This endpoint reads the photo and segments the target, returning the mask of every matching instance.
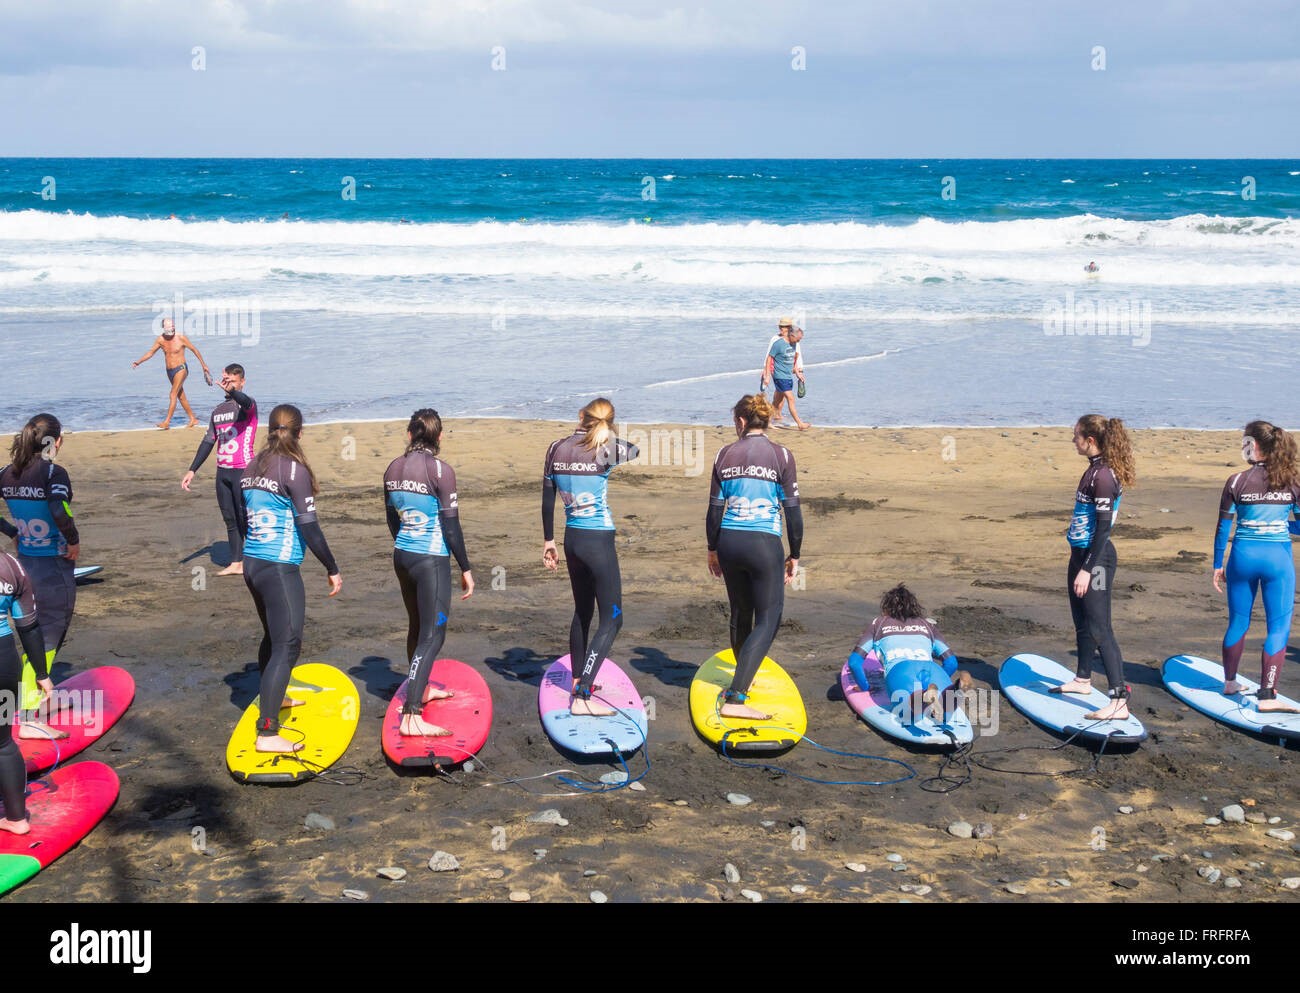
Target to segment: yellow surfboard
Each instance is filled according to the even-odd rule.
[[[719,715],[722,692],[729,687],[735,671],[735,656],[730,648],[713,655],[699,668],[690,686],[689,704],[693,722],[698,732],[713,745],[726,748],[727,753],[778,751],[793,747],[803,737],[807,727],[806,711],[798,688],[786,672],[771,658],[765,657],[750,687],[748,705],[770,715],[770,719],[763,721],[741,718],[724,718]]]
[[[304,701],[301,706],[281,709],[279,713],[283,736],[291,741],[302,741],[305,748],[295,753],[258,753],[255,747],[256,725],[260,712],[260,698],[253,701],[245,710],[234,730],[227,749],[227,766],[235,779],[249,783],[281,783],[302,781],[316,776],[338,760],[346,751],[356,730],[360,708],[359,694],[350,678],[336,667],[322,663],[306,663],[293,669],[287,696]]]

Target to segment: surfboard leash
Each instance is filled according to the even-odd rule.
[[[720,744],[720,752],[723,758],[739,768],[760,769],[782,775],[788,775],[806,782],[822,785],[849,786],[888,786],[904,782],[916,777],[917,771],[905,761],[882,756],[844,751],[822,745],[805,735],[801,735],[787,727],[771,725],[755,725],[744,728],[734,728],[724,732]],[[773,764],[758,762],[739,762],[728,753],[727,742],[733,733],[753,733],[763,729],[786,731],[795,739],[808,742],[812,747],[838,756],[890,763],[900,766],[907,770],[907,774],[894,779],[874,781],[858,780],[830,780],[807,776]]]
[[[312,773],[312,778],[332,785],[349,786],[360,785],[369,775],[359,767],[323,766],[308,759],[299,752],[275,753],[281,759],[298,763],[306,770]],[[298,729],[282,725],[279,732],[283,737],[287,733],[298,735],[298,741],[306,745],[306,734]]]

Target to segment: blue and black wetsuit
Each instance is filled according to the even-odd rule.
[[[870,689],[865,657],[874,653],[883,669],[885,687],[896,711],[905,715],[913,723],[919,716],[919,710],[909,705],[918,694],[932,686],[945,695],[945,712],[953,710],[946,702],[957,670],[957,656],[942,639],[934,623],[924,618],[897,619],[878,615],[865,629],[847,662],[860,690]]]
[[[565,514],[564,551],[575,607],[570,629],[570,656],[575,678],[574,693],[589,699],[599,667],[606,658],[623,623],[621,579],[615,544],[615,528],[607,497],[608,476],[614,468],[637,457],[639,449],[617,438],[593,449],[584,446],[585,432],[581,430],[550,445],[544,463],[542,489],[542,521],[544,540],[554,540],[554,508],[557,494],[563,503]],[[588,642],[591,620],[598,607],[599,621],[595,637]]]
[[[35,679],[48,679],[48,668],[37,614],[34,587],[19,561],[7,553],[0,553],[0,699],[11,701],[16,700],[23,666],[13,643],[11,618],[32,667]],[[11,703],[0,707],[0,799],[4,802],[5,818],[18,822],[26,818],[25,794],[26,780],[24,760],[13,734],[17,716]]]
[[[75,563],[65,556],[69,546],[80,544],[79,533],[71,513],[72,489],[67,470],[50,460],[36,457],[19,473],[12,464],[0,470],[0,496],[4,499],[14,523],[0,520],[0,532],[18,539],[18,557],[33,587],[40,606],[46,668],[51,667],[66,638],[76,603]],[[40,695],[35,685],[34,671],[30,664],[24,666],[21,709],[32,710],[39,704]]]
[[[317,519],[311,477],[305,466],[280,454],[270,458],[265,473],[257,474],[255,465],[248,468],[241,479],[247,515],[244,579],[253,597],[264,632],[259,651],[261,710],[257,726],[258,736],[276,736],[279,732],[278,713],[301,650],[305,616],[305,592],[300,570],[306,545],[332,576],[339,572]]]
[[[1214,545],[1214,569],[1222,568],[1234,517],[1237,523],[1226,571],[1229,623],[1222,645],[1225,680],[1232,681],[1237,675],[1257,591],[1262,593],[1266,616],[1267,633],[1261,655],[1260,699],[1275,699],[1278,678],[1284,661],[1292,621],[1296,582],[1290,535],[1300,532],[1300,523],[1291,518],[1300,515],[1300,485],[1293,484],[1276,491],[1269,488],[1267,468],[1263,462],[1252,462],[1251,468],[1229,478],[1222,493],[1219,518]]]
[[[714,462],[706,527],[708,550],[717,552],[730,602],[730,637],[737,664],[731,686],[726,692],[728,702],[744,703],[751,684],[775,636],[784,608],[785,556],[782,541],[782,508],[788,525],[790,558],[799,558],[803,534],[795,460],[789,450],[760,433],[749,434],[719,450]]]
[[[423,697],[438,654],[444,642],[451,600],[450,556],[454,554],[462,574],[471,571],[458,516],[458,499],[455,473],[449,465],[426,450],[417,449],[392,461],[384,475],[385,507],[389,529],[394,538],[393,563],[408,615],[407,655],[409,680],[403,713],[410,715],[421,715]]]
[[[1073,512],[1067,536],[1071,549],[1067,575],[1067,586],[1077,645],[1077,674],[1080,679],[1090,679],[1095,656],[1100,653],[1112,698],[1126,695],[1122,655],[1111,626],[1111,594],[1117,566],[1117,555],[1110,536],[1122,497],[1122,490],[1113,471],[1100,456],[1093,456],[1078,485]],[[1075,578],[1080,571],[1087,571],[1092,575],[1084,597],[1076,597],[1073,586]]]

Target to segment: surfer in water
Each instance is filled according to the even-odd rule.
[[[243,575],[243,537],[246,526],[246,517],[241,482],[243,471],[254,457],[258,416],[255,400],[243,392],[245,384],[245,370],[239,363],[226,366],[220,384],[227,397],[213,410],[207,432],[200,444],[190,467],[181,480],[181,488],[188,492],[195,475],[215,446],[217,450],[216,494],[220,511],[226,527],[231,558],[230,565],[218,572],[218,576]]]
[[[795,459],[788,449],[771,441],[766,435],[774,409],[762,394],[743,396],[732,409],[737,440],[721,448],[714,460],[706,525],[709,572],[715,577],[724,578],[730,604],[730,643],[737,662],[731,686],[722,694],[720,716],[764,720],[771,716],[747,705],[748,691],[775,636],[783,612],[784,588],[797,574],[803,531]],[[782,507],[788,527],[789,557],[785,556],[782,541]]]
[[[937,724],[947,722],[961,704],[959,693],[970,690],[972,681],[969,673],[957,668],[957,658],[952,649],[944,643],[934,622],[927,618],[922,607],[906,585],[900,584],[884,594],[880,602],[880,613],[864,630],[847,662],[860,690],[875,690],[883,683],[894,706],[894,711],[904,723],[915,723],[927,712]]]
[[[40,718],[43,695],[38,691],[35,673],[38,664],[51,671],[56,656],[63,646],[76,606],[75,564],[79,554],[79,533],[71,513],[73,493],[68,471],[54,461],[64,442],[59,420],[53,414],[41,413],[31,418],[12,442],[10,464],[0,470],[0,492],[15,523],[0,520],[0,531],[17,541],[18,559],[30,582],[42,615],[43,660],[28,656],[22,674],[20,738],[66,738],[68,733],[53,729]]]
[[[577,431],[549,446],[544,463],[542,489],[543,565],[552,572],[558,569],[559,555],[554,539],[554,508],[557,494],[564,504],[565,518],[564,549],[574,603],[569,639],[574,682],[571,710],[575,715],[610,716],[616,711],[593,696],[596,676],[623,623],[621,579],[615,544],[615,528],[607,497],[608,476],[615,467],[638,457],[639,450],[614,434],[615,409],[608,399],[599,397],[580,410]],[[599,622],[595,637],[588,642],[591,620],[598,607]]]
[[[443,430],[439,413],[430,407],[416,410],[408,422],[406,451],[389,465],[384,476],[385,507],[388,526],[394,540],[393,563],[408,616],[407,652],[408,684],[399,733],[408,736],[446,736],[453,732],[422,720],[424,704],[453,696],[451,692],[429,684],[434,662],[444,643],[451,599],[450,555],[454,555],[461,572],[462,601],[472,596],[475,586],[459,520],[456,476],[450,465],[438,458]]]
[[[9,703],[0,707],[0,797],[3,801],[5,816],[0,821],[0,830],[22,835],[30,832],[25,801],[27,779],[24,759],[13,737],[16,709],[13,704],[18,698],[22,664],[14,646],[10,622],[17,631],[27,657],[35,668],[37,686],[43,697],[48,698],[54,689],[47,668],[36,608],[34,588],[21,564],[11,555],[0,552],[0,699]]]
[[[1091,274],[1099,272],[1100,268],[1095,261],[1090,261],[1084,268],[1084,272]]]
[[[1110,702],[1103,708],[1085,715],[1090,720],[1127,720],[1129,689],[1124,680],[1122,655],[1111,626],[1111,595],[1118,558],[1110,537],[1124,489],[1135,484],[1135,464],[1130,438],[1121,420],[1090,413],[1077,421],[1072,438],[1077,453],[1090,461],[1077,487],[1072,519],[1065,531],[1071,550],[1067,572],[1067,586],[1077,645],[1077,673],[1074,679],[1055,688],[1051,692],[1087,695],[1092,692],[1091,671],[1097,653],[1101,656],[1109,686]]]
[[[1249,468],[1228,478],[1222,493],[1218,526],[1215,534],[1213,585],[1221,594],[1226,579],[1229,622],[1223,641],[1222,656],[1225,676],[1224,695],[1234,696],[1243,690],[1236,680],[1257,591],[1261,592],[1266,616],[1266,637],[1261,653],[1261,680],[1257,696],[1259,712],[1293,711],[1277,699],[1277,684],[1285,658],[1293,613],[1296,582],[1290,535],[1300,533],[1300,487],[1300,470],[1296,441],[1287,431],[1259,419],[1244,426],[1241,453]],[[1225,570],[1224,559],[1234,518],[1237,524]]]
[[[265,444],[241,478],[247,517],[244,579],[253,599],[264,633],[257,653],[261,672],[260,701],[281,701],[280,708],[302,704],[285,696],[301,648],[305,617],[305,591],[300,569],[306,545],[326,569],[331,598],[341,591],[342,579],[317,518],[315,500],[319,486],[300,445],[303,425],[300,409],[283,403],[271,411]],[[256,746],[258,752],[295,752],[303,748],[303,742],[292,742],[281,735],[277,709],[259,712]]]
[[[185,335],[176,333],[174,321],[169,318],[162,321],[162,332],[148,352],[138,360],[132,363],[132,369],[136,368],[161,350],[165,356],[166,372],[170,383],[169,406],[164,421],[158,424],[159,429],[168,430],[178,402],[182,405],[189,418],[188,428],[198,426],[199,422],[189,403],[183,388],[188,374],[188,366],[185,359],[185,352],[187,348],[194,353],[202,368],[206,382],[211,385],[213,381],[211,373],[199,351]]]

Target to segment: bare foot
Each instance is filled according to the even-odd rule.
[[[436,688],[431,685],[427,685],[423,697],[423,703],[427,704],[433,701],[452,698],[454,695],[454,691],[448,691]]]
[[[602,717],[614,715],[617,711],[594,699],[586,699],[575,696],[571,700],[570,713],[576,716],[589,716]]]
[[[158,423],[157,427],[162,430],[170,430],[170,422]]]
[[[281,704],[281,709],[288,709],[305,705],[306,701],[286,696]]]
[[[928,716],[936,722],[941,723],[943,719],[942,708],[938,705],[939,697],[937,684],[931,683],[921,695],[921,701],[922,705],[921,712],[923,716]]]
[[[420,715],[410,714],[404,714],[400,725],[399,732],[402,736],[416,736],[435,737],[450,736],[452,732],[439,726],[424,721]]]
[[[1102,721],[1111,720],[1125,720],[1130,717],[1126,700],[1113,700],[1100,710],[1085,714],[1086,719]]]
[[[191,419],[186,426],[187,429],[191,428],[200,427],[200,422],[196,419]]]
[[[243,575],[243,561],[233,563],[216,573],[217,576],[224,576]]]
[[[303,742],[291,742],[279,735],[271,736],[264,736],[258,735],[256,742],[256,751],[262,753],[291,753],[299,751],[304,747]]]
[[[799,421],[798,424],[798,430],[803,431],[810,429],[814,425],[810,422],[804,421]]]
[[[18,738],[29,740],[61,740],[69,737],[68,732],[53,728],[49,725],[38,721],[21,721],[18,726]]]
[[[1235,679],[1225,682],[1222,693],[1226,696],[1234,696],[1242,692],[1242,687]]]
[[[722,705],[719,712],[722,717],[761,720],[770,720],[772,715],[764,713],[746,705],[728,702]]]
[[[0,822],[0,830],[7,831],[16,835],[26,835],[31,831],[29,819],[25,819],[17,821],[3,818]]]
[[[968,692],[972,689],[973,683],[973,679],[968,671],[959,669],[953,677],[955,689],[964,692]]]
[[[1054,693],[1066,694],[1089,695],[1093,690],[1093,686],[1090,679],[1086,680],[1077,677],[1051,690]]]
[[[1286,702],[1278,699],[1270,700],[1258,700],[1257,707],[1259,712],[1270,712],[1293,713],[1300,712],[1300,710]]]

